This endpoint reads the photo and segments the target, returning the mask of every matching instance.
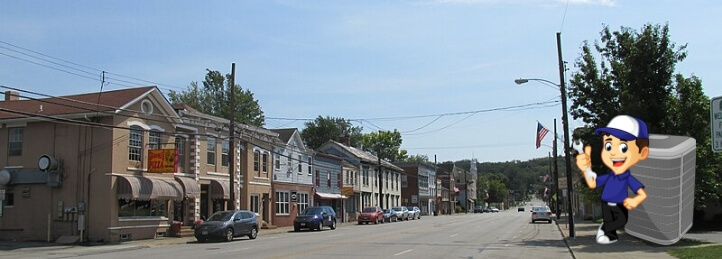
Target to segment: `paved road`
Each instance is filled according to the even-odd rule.
[[[555,224],[540,223],[530,224],[528,213],[505,211],[498,213],[472,214],[463,214],[452,216],[424,217],[420,220],[374,225],[345,225],[333,230],[292,232],[266,236],[261,235],[255,240],[240,238],[228,243],[190,243],[121,251],[108,251],[104,252],[93,247],[85,247],[47,252],[39,251],[34,254],[23,254],[24,258],[66,258],[70,257],[91,258],[151,258],[155,259],[202,258],[312,258],[316,259],[331,258],[550,258],[559,259],[572,257]]]

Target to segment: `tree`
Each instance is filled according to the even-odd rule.
[[[569,90],[569,97],[572,102],[570,111],[573,117],[585,121],[586,127],[575,129],[575,138],[580,138],[593,147],[592,152],[593,170],[599,173],[608,172],[600,160],[601,139],[594,133],[594,129],[605,126],[614,116],[624,114],[634,116],[646,122],[650,133],[690,136],[697,140],[695,209],[702,210],[710,199],[718,202],[720,195],[719,186],[720,156],[710,151],[709,112],[709,99],[703,94],[700,80],[696,77],[686,78],[680,74],[675,74],[675,65],[686,58],[686,44],[679,47],[670,41],[668,25],[661,26],[648,24],[643,26],[640,32],[624,27],[619,31],[612,32],[606,25],[601,33],[601,41],[594,45],[596,56],[588,42],[584,42],[580,56],[574,64],[580,70],[572,73]],[[587,192],[587,199],[599,193]],[[596,57],[601,58],[598,63]]]
[[[397,162],[403,160],[407,157],[407,151],[400,149],[402,142],[401,133],[395,129],[392,131],[383,131],[373,132],[364,135],[361,141],[364,150],[374,153],[382,158],[393,162]]]
[[[404,158],[405,159],[400,159],[400,162],[417,163],[425,163],[430,164],[429,157],[425,155],[421,155],[417,154],[418,155],[410,155]]]
[[[317,149],[327,141],[329,140],[340,141],[341,137],[349,137],[351,146],[357,146],[360,142],[363,136],[361,132],[364,128],[357,126],[353,126],[350,120],[348,120],[341,118],[336,118],[328,116],[326,117],[319,116],[313,121],[305,122],[305,127],[301,132],[301,136],[307,147],[313,149]]]
[[[230,75],[223,76],[219,71],[212,71],[208,69],[201,89],[196,82],[191,82],[187,90],[179,92],[171,90],[169,94],[170,103],[184,103],[203,113],[227,119],[231,119],[230,98],[230,93],[231,89],[230,82]],[[234,84],[235,106],[235,112],[233,115],[236,122],[259,126],[265,125],[265,118],[258,101],[254,99],[253,93],[249,89],[244,90],[239,84]]]

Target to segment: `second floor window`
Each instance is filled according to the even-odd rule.
[[[216,163],[216,139],[212,137],[208,137],[207,142],[207,164],[210,165],[215,165]]]
[[[275,170],[280,170],[281,166],[280,165],[281,161],[280,160],[281,155],[280,152],[277,152],[274,158]]]
[[[150,131],[149,134],[149,149],[160,149],[161,140],[160,137],[160,132],[156,131]]]
[[[222,141],[221,160],[222,166],[229,166],[229,149],[230,145],[228,140],[224,140]]]
[[[23,135],[24,128],[22,127],[12,127],[14,128],[9,128],[8,149],[8,155],[11,156],[18,156],[22,155],[23,137],[24,133]]]
[[[264,174],[266,174],[268,173],[268,169],[269,155],[267,152],[264,152],[262,155],[262,170]]]
[[[140,162],[142,161],[143,139],[143,131],[140,127],[132,126],[129,133],[129,150],[128,152],[130,161],[135,161]]]
[[[177,151],[178,156],[177,157],[177,162],[179,169],[180,172],[182,172],[185,165],[185,144],[186,142],[184,138],[176,135],[175,140],[175,144]]]
[[[302,173],[302,167],[303,167],[302,163],[303,159],[302,161],[302,156],[300,155],[298,155],[298,173]]]
[[[258,176],[260,176],[260,151],[254,151],[254,157],[253,162],[254,160],[254,171],[257,172],[258,172]]]

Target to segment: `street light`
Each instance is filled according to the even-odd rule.
[[[557,84],[545,79],[535,78],[521,78],[513,80],[518,85],[533,81],[538,81],[557,86],[561,93],[563,127],[564,131],[564,154],[565,158],[568,195],[567,196],[568,201],[567,212],[568,216],[567,220],[569,225],[570,237],[574,238],[575,237],[571,196],[573,187],[572,186],[571,159],[569,150],[570,146],[569,141],[569,127],[567,111],[566,91],[563,82],[561,84]]]

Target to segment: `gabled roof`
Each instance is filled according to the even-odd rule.
[[[0,101],[0,108],[27,113],[50,116],[57,116],[101,112],[106,114],[118,112],[121,107],[126,107],[130,104],[134,103],[138,98],[151,93],[153,90],[158,91],[155,86],[150,86],[146,87],[142,87],[100,92],[73,95],[58,97],[29,99],[6,101]],[[0,111],[0,119],[6,119],[25,118],[29,116],[10,112],[6,112]]]
[[[286,143],[289,143],[294,132],[298,130],[295,128],[287,128],[285,129],[271,129],[271,131],[278,133],[279,137],[280,140]]]
[[[354,147],[350,147],[333,140],[329,140],[321,147],[328,145],[333,145],[338,147],[342,149],[346,152],[356,157],[360,160],[365,163],[377,165],[378,161],[378,157],[368,152]],[[401,172],[405,171],[403,169],[385,160],[381,160],[381,163],[384,167],[391,168],[397,171]]]

